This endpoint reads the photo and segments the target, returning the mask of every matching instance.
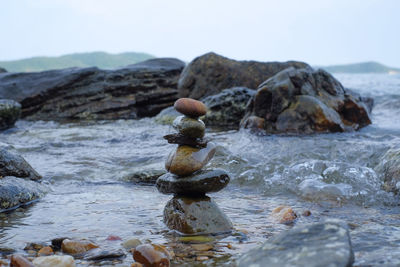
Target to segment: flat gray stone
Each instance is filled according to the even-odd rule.
[[[328,221],[300,226],[279,234],[271,238],[261,246],[250,251],[241,257],[238,261],[238,267],[263,267],[261,266],[277,267],[288,266],[327,267],[352,266],[354,258],[347,224],[337,220],[328,220]]]
[[[184,177],[180,177],[171,173],[167,173],[163,175],[157,180],[156,185],[158,190],[162,193],[166,194],[189,195],[196,195],[203,194],[211,192],[217,192],[223,189],[229,182],[230,178],[227,172],[221,169],[216,169],[212,170],[201,170],[196,172],[189,176]]]

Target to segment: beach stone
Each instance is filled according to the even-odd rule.
[[[133,248],[135,248],[143,243],[138,239],[136,238],[131,238],[127,240],[122,243],[122,245],[125,249],[129,250]]]
[[[169,229],[175,230],[185,235],[193,235],[216,234],[229,233],[232,229],[232,224],[228,218],[219,208],[216,203],[206,196],[198,197],[190,197],[176,196],[168,202],[164,210],[164,221]]]
[[[135,261],[142,264],[147,267],[169,267],[170,265],[170,256],[168,252],[164,247],[154,244],[143,244],[136,247],[133,252],[133,257]]]
[[[10,266],[15,267],[34,267],[33,263],[29,261],[29,260],[24,257],[20,255],[12,255],[10,261]]]
[[[188,137],[178,133],[174,134],[171,134],[163,136],[163,138],[167,140],[169,144],[170,143],[173,144],[186,145],[198,148],[203,148],[207,146],[208,140],[209,139],[200,138],[196,138],[196,139]]]
[[[170,172],[179,176],[186,176],[191,174],[199,170],[205,166],[211,159],[214,155],[216,150],[216,146],[213,142],[209,142],[206,147],[201,149],[185,145],[179,146],[176,150],[171,152],[167,159],[165,164],[166,170]]]
[[[293,223],[296,219],[297,218],[297,214],[295,213],[291,207],[287,206],[279,206],[272,211],[271,214],[274,220],[280,223],[287,224]]]
[[[0,130],[4,130],[8,128],[12,127],[19,118],[21,114],[21,105],[17,102],[13,100],[1,99],[0,100]]]
[[[51,256],[46,256],[38,257],[33,260],[33,263],[35,267],[75,267],[76,265],[73,257],[68,255],[55,255]]]
[[[211,192],[217,192],[223,189],[229,182],[230,178],[226,171],[219,169],[215,169],[213,170],[201,170],[196,172],[189,176],[183,178],[173,174],[167,173],[160,177],[157,181],[156,185],[158,190],[162,193],[167,194],[190,195],[194,195],[203,194]]]
[[[296,227],[272,237],[261,246],[250,251],[241,257],[238,261],[238,267],[247,267],[252,266],[256,267],[269,266],[273,267],[290,266],[303,266],[316,267],[323,266],[342,267],[351,266],[354,261],[354,255],[352,249],[348,227],[346,223],[336,220],[331,219],[324,222],[315,223]]]
[[[246,109],[247,104],[251,98],[256,92],[256,90],[251,89],[244,87],[233,87],[235,88],[224,89],[219,93],[202,99],[205,104],[208,108],[206,115],[201,118],[207,126],[213,126],[216,128],[221,128],[225,130],[230,129],[239,129],[241,119],[244,117]]]
[[[97,248],[90,250],[86,253],[85,254],[83,259],[92,261],[96,261],[118,259],[126,256],[125,252],[121,249],[101,250],[103,249]]]
[[[188,98],[179,98],[174,104],[174,108],[179,112],[187,116],[195,118],[199,117],[206,114],[207,110],[207,107],[200,101],[194,99]]]
[[[325,132],[341,132],[358,130],[372,123],[369,114],[371,106],[371,101],[344,88],[341,83],[330,74],[323,70],[314,70],[310,68],[297,69],[291,67],[282,71],[260,84],[256,93],[251,99],[247,105],[245,115],[241,122],[242,127],[256,129],[262,127],[266,133],[308,134]],[[254,117],[259,118],[258,122]]]
[[[205,126],[204,122],[198,119],[194,119],[189,117],[183,116],[178,116],[173,122],[173,126],[180,134],[194,139],[203,137],[205,133]]]
[[[48,256],[54,254],[54,252],[52,248],[48,246],[42,248],[38,251],[38,255],[41,256]]]
[[[384,191],[392,192],[399,195],[400,189],[400,148],[391,148],[381,157],[380,162],[375,169],[377,173],[381,173],[383,177],[382,177],[384,182],[383,187]]]
[[[11,176],[33,180],[38,180],[42,178],[31,166],[23,157],[17,154],[7,151],[6,149],[0,148],[0,177]]]
[[[224,89],[240,86],[255,89],[264,81],[273,76],[277,73],[289,67],[300,68],[311,68],[308,64],[301,62],[294,61],[282,62],[268,62],[246,61],[236,61],[211,52],[198,57],[189,63],[183,70],[180,76],[178,84],[179,97],[188,97],[196,99],[219,93]]]
[[[61,248],[64,253],[71,254],[80,254],[95,248],[98,248],[99,246],[89,241],[85,240],[76,240],[64,239],[62,242]]]

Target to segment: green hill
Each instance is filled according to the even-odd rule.
[[[149,54],[143,53],[128,52],[117,54],[111,54],[103,52],[92,52],[90,53],[80,53],[72,54],[56,57],[36,57],[25,59],[10,61],[0,61],[0,66],[10,72],[31,72],[72,67],[89,67],[94,66],[105,69],[111,69],[132,64],[155,57]]]
[[[389,67],[379,63],[371,61],[371,62],[356,63],[354,64],[339,65],[320,67],[318,68],[321,68],[329,72],[338,73],[400,73],[400,69]]]

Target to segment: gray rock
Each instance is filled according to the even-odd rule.
[[[134,172],[124,177],[123,180],[135,183],[135,184],[146,185],[154,185],[159,177],[166,173],[165,169],[163,168],[149,168],[143,167],[145,168],[140,168],[138,169]]]
[[[0,147],[0,177],[9,176],[13,176],[21,178],[24,178],[32,180],[38,180],[42,178],[30,165],[22,156],[10,152]]]
[[[88,260],[95,261],[112,260],[121,258],[126,256],[125,252],[121,249],[104,250],[102,249],[96,248],[90,250],[84,254],[83,259]]]
[[[22,117],[29,119],[54,120],[87,119],[132,119],[157,115],[163,109],[173,105],[177,98],[177,82],[185,63],[176,59],[162,58],[160,59],[153,59],[137,64],[114,70],[101,70],[97,68],[74,68],[28,73],[1,73],[0,78],[0,98],[12,99],[21,103],[22,107]]]
[[[45,187],[40,184],[40,183],[33,181],[21,178],[7,176],[0,179],[0,212],[10,209],[18,207],[25,204],[28,204],[44,195],[45,191]]]
[[[21,113],[21,105],[17,102],[12,100],[4,99],[0,99],[0,130],[3,130],[12,127],[19,118]]]
[[[161,176],[157,181],[156,185],[158,190],[162,193],[166,194],[170,194],[187,195],[185,196],[203,194],[211,192],[217,192],[223,189],[229,182],[230,178],[226,171],[219,169],[212,170],[200,170],[189,176],[184,177],[180,177],[171,173],[167,173]]]
[[[172,106],[162,110],[154,119],[156,123],[167,125],[171,125],[173,122],[177,117],[183,115],[177,111],[176,110],[173,106]]]
[[[271,238],[261,246],[248,252],[238,260],[238,266],[240,267],[287,266],[307,266],[311,267],[330,266],[328,267],[352,266],[354,259],[348,228],[346,224],[337,220],[331,220],[324,222],[311,224],[297,227],[279,234]]]
[[[264,81],[279,72],[289,67],[300,68],[310,68],[308,64],[301,62],[292,61],[286,62],[267,62],[245,61],[237,61],[212,53],[208,53],[196,58],[186,66],[181,75],[178,82],[179,97],[188,97],[198,99],[221,92],[223,89],[241,86],[249,88],[256,88]]]
[[[208,108],[207,114],[201,118],[206,124],[208,126],[222,127],[224,129],[238,129],[240,124],[241,119],[244,117],[247,104],[256,91],[245,87],[236,87],[232,88],[226,89],[215,95],[209,96],[203,99],[202,100]]]
[[[383,186],[384,190],[398,194],[400,191],[400,148],[394,148],[387,151],[381,158],[380,162],[376,168],[376,173],[382,173],[384,182]]]
[[[330,74],[322,70],[315,71],[309,68],[303,69],[288,68],[284,70],[262,83],[255,94],[249,102],[244,119],[242,120],[241,125],[246,128],[258,128],[264,130],[268,133],[283,133],[306,134],[324,132],[335,132],[352,131],[357,130],[371,123],[369,115],[369,107],[370,103],[358,95],[352,94],[350,90],[345,90],[341,84]]]
[[[225,214],[221,211],[215,202],[208,197],[204,196],[204,197],[195,198],[183,197],[175,197],[168,202],[164,210],[164,221],[171,230],[175,230],[185,235],[193,235],[216,234],[228,233],[232,231],[232,224]]]
[[[8,71],[5,69],[0,67],[0,73],[3,73]]]
[[[205,131],[205,125],[203,121],[198,119],[191,118],[186,116],[179,116],[174,120],[172,125],[175,130],[176,130],[182,135],[195,139],[204,137]]]

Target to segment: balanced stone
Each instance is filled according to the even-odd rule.
[[[207,110],[206,106],[201,102],[197,100],[189,98],[180,98],[175,102],[174,107],[177,111],[187,116],[196,118],[206,114]]]
[[[183,234],[190,235],[216,234],[229,233],[232,229],[232,224],[225,214],[220,210],[216,203],[206,196],[194,198],[195,197],[175,197],[168,202],[164,210],[164,221],[169,228],[177,231]]]
[[[198,119],[196,119],[184,116],[178,116],[173,122],[173,126],[180,134],[193,138],[201,138],[204,136],[205,132],[205,126],[204,122]]]
[[[167,140],[169,144],[170,143],[173,144],[186,145],[199,148],[203,148],[207,146],[208,140],[209,139],[198,138],[194,139],[177,133],[175,134],[171,134],[163,136],[163,138]]]
[[[184,145],[180,146],[168,156],[165,166],[168,171],[179,176],[186,176],[191,174],[199,170],[205,166],[214,155],[216,150],[216,145],[210,141],[205,148],[201,149],[189,146]]]
[[[216,169],[214,170],[201,170],[191,175],[184,178],[175,175],[170,173],[166,173],[159,178],[156,183],[157,188],[161,193],[168,194],[187,195],[185,196],[204,194],[210,192],[217,192],[221,190],[229,183],[230,179],[228,175],[224,170],[220,169]]]

